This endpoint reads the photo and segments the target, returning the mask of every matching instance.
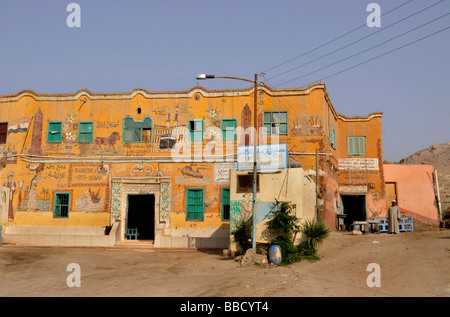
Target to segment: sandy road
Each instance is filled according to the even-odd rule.
[[[305,261],[288,266],[264,267],[254,265],[242,266],[233,259],[224,257],[221,250],[167,250],[128,248],[67,248],[0,246],[0,297],[55,297],[107,297],[137,296],[154,297],[317,297],[392,297],[450,297],[450,230],[440,230],[433,227],[425,226],[414,231],[391,235],[383,233],[353,236],[345,232],[333,232],[319,250],[320,261],[312,263]],[[367,278],[373,272],[367,270],[370,263],[379,264],[381,287],[368,287]],[[80,287],[68,287],[67,279],[74,271],[66,271],[70,263],[78,263],[80,270]]]

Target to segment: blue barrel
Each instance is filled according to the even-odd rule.
[[[282,258],[281,247],[278,245],[271,245],[269,249],[269,263],[273,263],[273,264],[277,265],[281,264],[282,260]]]

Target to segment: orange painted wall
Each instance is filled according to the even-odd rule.
[[[373,169],[369,168],[361,169],[349,169],[339,168],[339,186],[343,192],[343,188],[353,187],[362,189],[364,186],[366,191],[363,193],[366,197],[366,215],[368,220],[386,213],[385,191],[383,159],[381,113],[373,113],[363,117],[351,117],[341,116],[339,120],[337,132],[339,135],[337,144],[338,150],[338,157],[341,159],[355,159],[359,160],[368,159],[372,161],[377,160],[378,167]],[[365,136],[365,155],[352,156],[348,155],[347,142],[347,137],[352,137]]]
[[[0,122],[10,122],[21,121],[29,125],[26,131],[8,134],[7,144],[0,144],[1,156],[5,157],[11,154],[16,157],[0,168],[0,179],[2,186],[7,180],[7,175],[13,171],[17,189],[13,192],[14,225],[29,224],[48,226],[104,226],[109,224],[111,208],[111,177],[154,175],[158,172],[171,177],[170,224],[171,228],[199,229],[228,227],[228,222],[221,220],[221,207],[220,198],[221,188],[228,185],[214,183],[214,163],[202,161],[196,162],[172,163],[169,149],[159,149],[160,139],[164,133],[171,133],[175,126],[187,126],[189,120],[203,119],[205,129],[211,127],[220,128],[221,118],[236,118],[238,126],[253,125],[253,89],[209,91],[201,87],[196,87],[188,91],[178,92],[153,92],[137,89],[129,93],[95,93],[85,90],[72,94],[56,94],[48,95],[27,91],[9,96],[0,96]],[[321,217],[331,229],[335,227],[339,186],[346,181],[338,169],[338,159],[346,156],[345,136],[356,132],[368,134],[367,156],[379,158],[380,172],[371,176],[367,180],[375,183],[375,189],[368,191],[371,197],[370,208],[377,211],[382,195],[381,117],[354,123],[343,122],[328,98],[324,84],[315,84],[305,88],[279,90],[263,87],[263,94],[258,96],[258,127],[263,125],[263,111],[288,111],[288,134],[279,136],[276,143],[287,143],[290,153],[290,162],[300,164],[308,172],[315,173],[315,151],[317,147],[322,154],[319,160],[320,178]],[[124,118],[128,116],[139,122],[146,116],[152,117],[154,127],[152,141],[147,143],[123,143]],[[186,220],[185,207],[185,195],[187,187],[201,187],[205,189],[205,217],[203,222]],[[77,215],[63,221],[51,217],[55,191],[71,192],[71,215]],[[78,136],[78,122],[90,121],[94,123],[93,143],[83,144],[69,141],[70,136]],[[60,143],[47,143],[49,121],[62,121],[66,138]],[[330,144],[330,124],[336,129],[337,140],[336,149]],[[199,178],[184,175],[182,171],[187,168],[198,169],[201,174]],[[23,203],[25,198],[30,200],[30,189],[34,186],[31,200],[40,201],[38,205],[32,204],[33,211]],[[239,134],[236,142],[223,142],[223,153],[227,143],[234,149],[243,142]],[[195,143],[205,150],[212,137],[205,135],[204,141]],[[274,137],[260,135],[260,143],[274,141]],[[146,163],[144,171],[135,172],[137,163]],[[98,171],[99,167],[103,161],[108,170]],[[102,199],[89,202],[92,197]]]
[[[397,199],[400,210],[406,216],[411,216],[425,221],[438,222],[438,210],[436,206],[434,186],[433,176],[434,170],[434,166],[425,164],[417,165],[385,164],[385,182],[395,182],[397,191]]]

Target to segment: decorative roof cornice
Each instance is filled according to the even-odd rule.
[[[17,101],[24,97],[30,97],[38,101],[72,101],[77,100],[82,97],[86,97],[91,100],[97,100],[120,99],[124,100],[131,99],[140,94],[145,98],[149,99],[172,98],[191,98],[198,93],[205,97],[215,98],[213,97],[238,96],[248,96],[253,94],[253,86],[248,88],[240,89],[214,90],[209,90],[201,86],[197,86],[185,91],[166,91],[152,92],[142,88],[137,88],[127,93],[94,93],[87,89],[81,89],[74,93],[52,94],[46,94],[38,93],[32,90],[24,90],[15,94],[0,96],[0,102],[8,102]],[[304,88],[275,89],[260,83],[259,88],[269,95],[274,96],[285,96],[306,95],[310,93],[315,89],[325,89],[325,84],[321,83],[316,83]]]
[[[338,113],[338,118],[346,122],[361,122],[368,121],[374,118],[378,118],[377,117],[381,118],[383,114],[382,112],[373,112],[366,116],[346,116],[342,114]]]

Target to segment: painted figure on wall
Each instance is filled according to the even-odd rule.
[[[240,204],[240,210],[239,221],[245,222],[249,222],[251,220],[252,214],[252,194],[248,193],[247,193],[242,197],[244,198],[242,202]]]
[[[115,153],[117,153],[115,146],[116,142],[120,140],[120,136],[119,132],[112,132],[109,137],[96,137],[94,141],[94,143],[93,150],[98,151],[106,150],[107,151],[112,151]],[[105,147],[103,150],[103,146]]]
[[[13,171],[12,171],[7,174],[7,181],[2,185],[9,188],[10,188],[10,193],[8,205],[8,218],[12,220],[14,218],[13,205],[13,196],[16,188],[16,184],[13,178],[15,174]]]
[[[103,197],[100,196],[100,188],[96,191],[90,188],[86,191],[81,193],[82,197],[77,199],[76,200],[76,211],[98,212],[102,211],[103,201]]]
[[[41,177],[34,177],[31,181],[30,188],[28,194],[28,200],[27,211],[34,211],[38,209],[37,204],[37,190],[36,190],[38,182],[39,182],[40,178]]]
[[[30,187],[28,193],[27,211],[34,211],[39,210],[38,204],[37,189],[37,185],[41,177],[39,176],[44,169],[45,168],[45,164],[39,164],[39,166],[35,169],[36,173],[30,183]]]

